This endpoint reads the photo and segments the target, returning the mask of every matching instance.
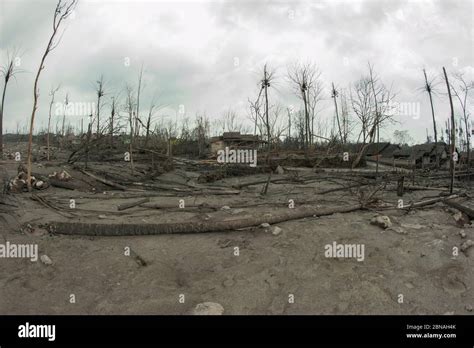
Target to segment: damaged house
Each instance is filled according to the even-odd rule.
[[[398,161],[405,161],[410,164],[415,166],[417,168],[421,168],[430,167],[435,165],[438,157],[441,165],[449,164],[448,157],[448,147],[446,143],[442,142],[437,143],[432,143],[420,144],[409,147],[407,146],[401,148],[393,153],[394,159]]]
[[[247,134],[242,134],[239,132],[224,132],[222,136],[212,137],[210,141],[211,143],[211,153],[215,155],[219,150],[223,150],[227,147],[231,148],[250,149],[257,149],[262,142],[257,135]]]

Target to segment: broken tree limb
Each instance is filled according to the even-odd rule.
[[[362,209],[362,204],[356,204],[340,207],[335,207],[322,209],[313,207],[309,208],[287,209],[270,216],[261,215],[238,220],[216,221],[193,221],[169,223],[149,224],[144,223],[118,224],[85,223],[75,222],[52,222],[48,224],[51,232],[60,234],[81,235],[116,236],[139,235],[178,234],[179,233],[195,233],[218,232],[233,230],[256,226],[266,222],[272,224],[293,220],[316,216],[322,216],[331,215],[337,213],[346,213]]]
[[[292,181],[297,181],[296,178],[279,178],[271,179],[269,181],[268,177],[266,179],[262,180],[258,180],[250,182],[236,184],[231,187],[238,189],[239,189],[250,186],[262,184],[266,184],[268,181],[271,183],[276,183]]]
[[[354,185],[344,186],[336,188],[329,189],[318,192],[316,192],[316,194],[321,195],[334,192],[340,191],[353,188],[366,186],[369,184],[352,184]]]
[[[65,217],[70,218],[74,217],[75,215],[71,213],[65,212],[64,213],[64,209],[58,207],[46,200],[45,198],[35,194],[32,194],[31,197],[32,200],[37,202],[48,208],[55,210],[57,213]]]
[[[108,186],[110,186],[116,188],[120,190],[127,190],[127,187],[120,185],[104,178],[99,177],[93,174],[82,169],[78,169],[80,172],[102,183]]]
[[[137,201],[126,203],[125,203],[118,205],[117,210],[122,211],[139,205],[144,203],[149,202],[149,198],[144,198]]]
[[[445,197],[439,197],[418,202],[412,203],[402,208],[407,209],[417,208],[429,205],[434,204],[438,202],[442,202],[451,199],[457,198],[460,196],[456,194]]]
[[[457,209],[467,215],[470,219],[474,219],[474,210],[458,203],[457,202],[446,199],[444,202],[446,204],[456,209]]]

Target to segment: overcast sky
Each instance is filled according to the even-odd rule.
[[[320,68],[326,88],[333,82],[340,88],[346,88],[367,72],[367,61],[371,62],[383,82],[394,87],[399,102],[420,107],[420,115],[401,115],[396,118],[400,123],[381,132],[382,138],[390,138],[394,129],[408,129],[416,141],[424,141],[427,127],[432,135],[431,116],[427,95],[417,89],[423,85],[423,68],[440,82],[443,65],[449,72],[464,71],[471,79],[474,75],[473,0],[415,1],[269,1],[102,1],[80,0],[75,12],[65,24],[65,31],[59,46],[48,56],[40,81],[40,96],[36,128],[45,127],[47,120],[50,87],[62,83],[56,98],[62,101],[67,91],[71,102],[94,102],[94,83],[102,73],[106,80],[106,102],[128,82],[136,86],[138,71],[143,63],[145,87],[141,104],[145,113],[153,94],[160,95],[160,102],[169,106],[160,112],[173,120],[180,105],[184,105],[187,117],[193,118],[196,112],[204,112],[214,121],[229,109],[235,110],[243,122],[247,122],[248,98],[255,99],[258,93],[258,81],[264,62],[276,71],[276,80],[270,91],[270,104],[301,106],[286,78],[288,66],[296,61],[313,62]],[[21,49],[21,72],[8,87],[5,108],[4,130],[14,131],[18,122],[24,126],[31,113],[34,75],[51,32],[55,0],[25,1],[0,0],[0,62],[4,65],[7,50]],[[441,94],[434,100],[438,123],[442,126],[449,115],[448,100]],[[328,93],[319,117],[329,119],[334,113],[332,101]],[[69,116],[69,122],[79,124],[81,116]],[[439,84],[440,92],[445,93],[444,85]]]

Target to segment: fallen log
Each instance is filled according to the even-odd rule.
[[[167,185],[152,184],[137,182],[136,182],[127,183],[130,185],[143,187],[153,189],[161,190],[165,190],[179,192],[185,192],[189,193],[192,192],[191,190],[187,189],[178,188],[166,186]]]
[[[139,205],[144,203],[149,202],[149,198],[144,198],[137,201],[126,203],[125,203],[118,205],[117,209],[118,211],[122,211]]]
[[[70,182],[62,181],[57,179],[51,178],[49,178],[49,183],[54,187],[62,188],[70,190],[74,190],[77,189],[76,185]]]
[[[231,187],[238,189],[239,189],[250,186],[262,184],[266,184],[267,182],[274,183],[297,181],[296,178],[277,178],[269,180],[267,176],[267,178],[263,180],[258,180],[250,182],[244,183],[236,184]]]
[[[367,186],[369,184],[354,184],[352,185],[339,187],[316,192],[317,195],[321,195],[334,192],[345,190],[348,190],[352,188]]]
[[[444,191],[449,191],[449,188],[443,187],[433,187],[425,186],[413,185],[409,185],[405,187],[405,190],[427,190]]]
[[[337,207],[321,209],[312,207],[296,209],[287,209],[271,216],[260,215],[256,217],[251,217],[237,220],[217,221],[193,221],[169,223],[148,224],[144,223],[118,224],[85,223],[75,222],[52,222],[48,224],[49,228],[52,233],[76,235],[113,236],[142,235],[174,234],[181,233],[196,233],[219,232],[251,227],[258,226],[263,223],[275,224],[281,222],[300,219],[310,217],[331,215],[337,213],[346,213],[362,209],[362,204],[356,204]]]
[[[110,186],[116,188],[120,190],[127,190],[127,187],[120,185],[104,178],[99,177],[82,169],[78,169],[80,172],[102,183],[108,186]]]
[[[65,212],[63,208],[58,207],[45,199],[45,198],[35,194],[32,194],[30,198],[34,201],[35,201],[41,204],[47,208],[53,209],[54,210],[59,214],[65,217],[70,218],[74,217],[75,216],[73,213]]]
[[[458,203],[450,200],[445,200],[444,203],[456,209],[457,209],[467,215],[470,219],[474,219],[474,210]]]
[[[458,198],[460,196],[456,194],[445,197],[439,197],[418,202],[412,203],[408,205],[403,207],[405,209],[409,209],[421,207],[437,203],[438,202],[443,202],[450,199]]]

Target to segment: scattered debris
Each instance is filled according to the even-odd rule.
[[[453,217],[457,225],[461,227],[464,227],[464,225],[469,223],[470,221],[467,215],[459,211],[453,215]]]
[[[47,177],[52,178],[54,178],[60,181],[67,181],[71,180],[72,177],[67,171],[63,170],[59,172],[54,171],[54,172]]]
[[[461,251],[465,252],[467,250],[474,245],[474,242],[470,239],[465,242],[461,244]]]
[[[466,238],[466,234],[464,230],[460,230],[459,233],[459,234],[461,237],[462,238]]]
[[[276,173],[281,175],[285,173],[284,169],[283,169],[279,164],[275,170]]]

